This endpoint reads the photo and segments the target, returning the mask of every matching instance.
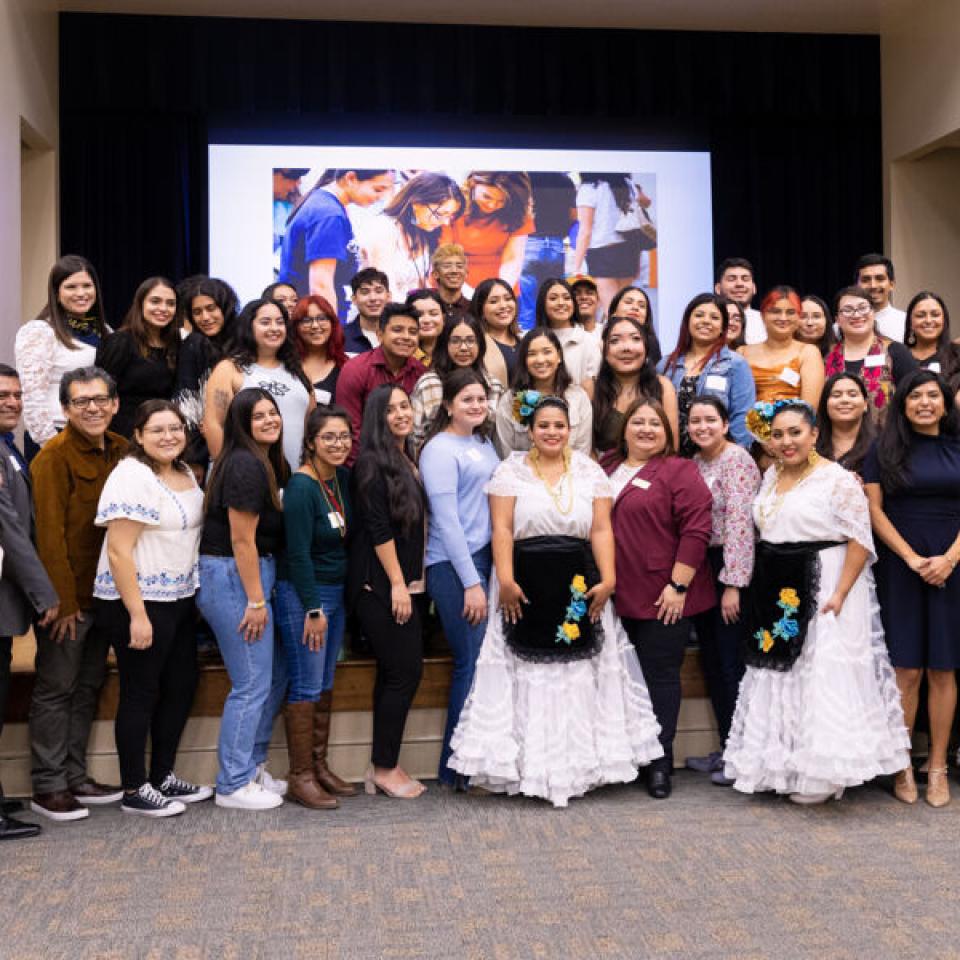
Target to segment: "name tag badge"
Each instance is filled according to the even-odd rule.
[[[876,367],[883,366],[885,362],[885,358],[883,354],[877,354],[873,355],[869,355],[864,358],[863,365],[865,367]]]
[[[329,405],[332,398],[330,391],[324,389],[316,388],[314,390],[316,403],[319,405]]]
[[[338,530],[344,528],[345,524],[342,514],[338,511],[330,511],[328,514],[328,520],[332,529]]]
[[[642,490],[646,490],[650,488],[651,483],[641,477],[636,477],[631,481],[632,485]]]
[[[792,368],[788,367],[784,367],[779,375],[779,379],[787,383],[792,386],[797,386],[800,381],[800,374]]]
[[[22,470],[21,466],[18,460],[15,455],[11,454],[9,456],[10,461],[15,472],[21,472]]]
[[[715,374],[711,374],[706,377],[705,385],[706,389],[712,390],[727,391],[727,377]]]
[[[925,367],[932,372],[939,373],[941,372],[941,364],[937,361],[930,361]]]

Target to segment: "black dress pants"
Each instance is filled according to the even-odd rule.
[[[423,666],[423,644],[421,619],[416,596],[414,600],[411,619],[402,625],[396,623],[388,603],[370,591],[363,590],[356,603],[356,612],[364,637],[370,642],[377,665],[373,697],[373,741],[371,759],[374,766],[391,769],[397,766],[406,719],[422,676]]]
[[[190,597],[170,602],[147,601],[144,606],[153,628],[153,644],[145,650],[130,649],[130,618],[122,601],[97,601],[97,628],[108,633],[116,654],[120,685],[119,703],[115,723],[115,736],[123,786],[126,791],[135,791],[148,781],[157,787],[173,769],[180,740],[193,703],[198,677],[194,615],[194,599]],[[145,757],[148,734],[151,742],[151,759],[149,778],[146,771]]]
[[[682,617],[676,624],[665,625],[659,620],[640,620],[622,617],[622,622],[630,640],[636,649],[655,715],[661,727],[659,739],[664,750],[665,760],[672,769],[673,762],[673,742],[675,737],[681,700],[681,686],[680,673],[690,632],[690,620]]]

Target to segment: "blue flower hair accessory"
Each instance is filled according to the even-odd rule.
[[[755,403],[746,415],[745,422],[747,429],[754,438],[763,443],[770,441],[772,429],[772,422],[776,415],[785,409],[795,409],[802,412],[814,423],[816,419],[814,408],[807,402],[798,398],[784,398],[769,402],[762,401]]]

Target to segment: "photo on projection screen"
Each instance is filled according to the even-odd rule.
[[[231,145],[209,147],[210,273],[232,283],[243,302],[258,297],[265,286],[277,280],[292,284],[300,294],[321,293],[345,319],[351,311],[349,279],[359,268],[374,267],[388,275],[391,299],[402,301],[410,290],[432,286],[430,263],[437,246],[454,243],[463,247],[467,261],[466,297],[486,277],[502,277],[517,292],[521,328],[534,326],[536,293],[544,278],[588,274],[596,280],[603,310],[619,287],[640,285],[650,296],[656,330],[665,349],[673,347],[685,303],[695,294],[713,288],[710,154],[701,152],[614,151]]]

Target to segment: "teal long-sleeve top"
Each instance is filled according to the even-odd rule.
[[[297,471],[289,480],[283,494],[284,518],[287,539],[286,552],[286,577],[293,585],[305,610],[314,609],[321,606],[316,584],[344,584],[347,573],[346,537],[342,537],[335,515],[335,509],[318,482],[311,476]],[[349,500],[349,469],[339,467],[336,472],[337,487],[331,479],[326,487],[336,492],[341,502],[347,534],[352,520],[352,512]]]

